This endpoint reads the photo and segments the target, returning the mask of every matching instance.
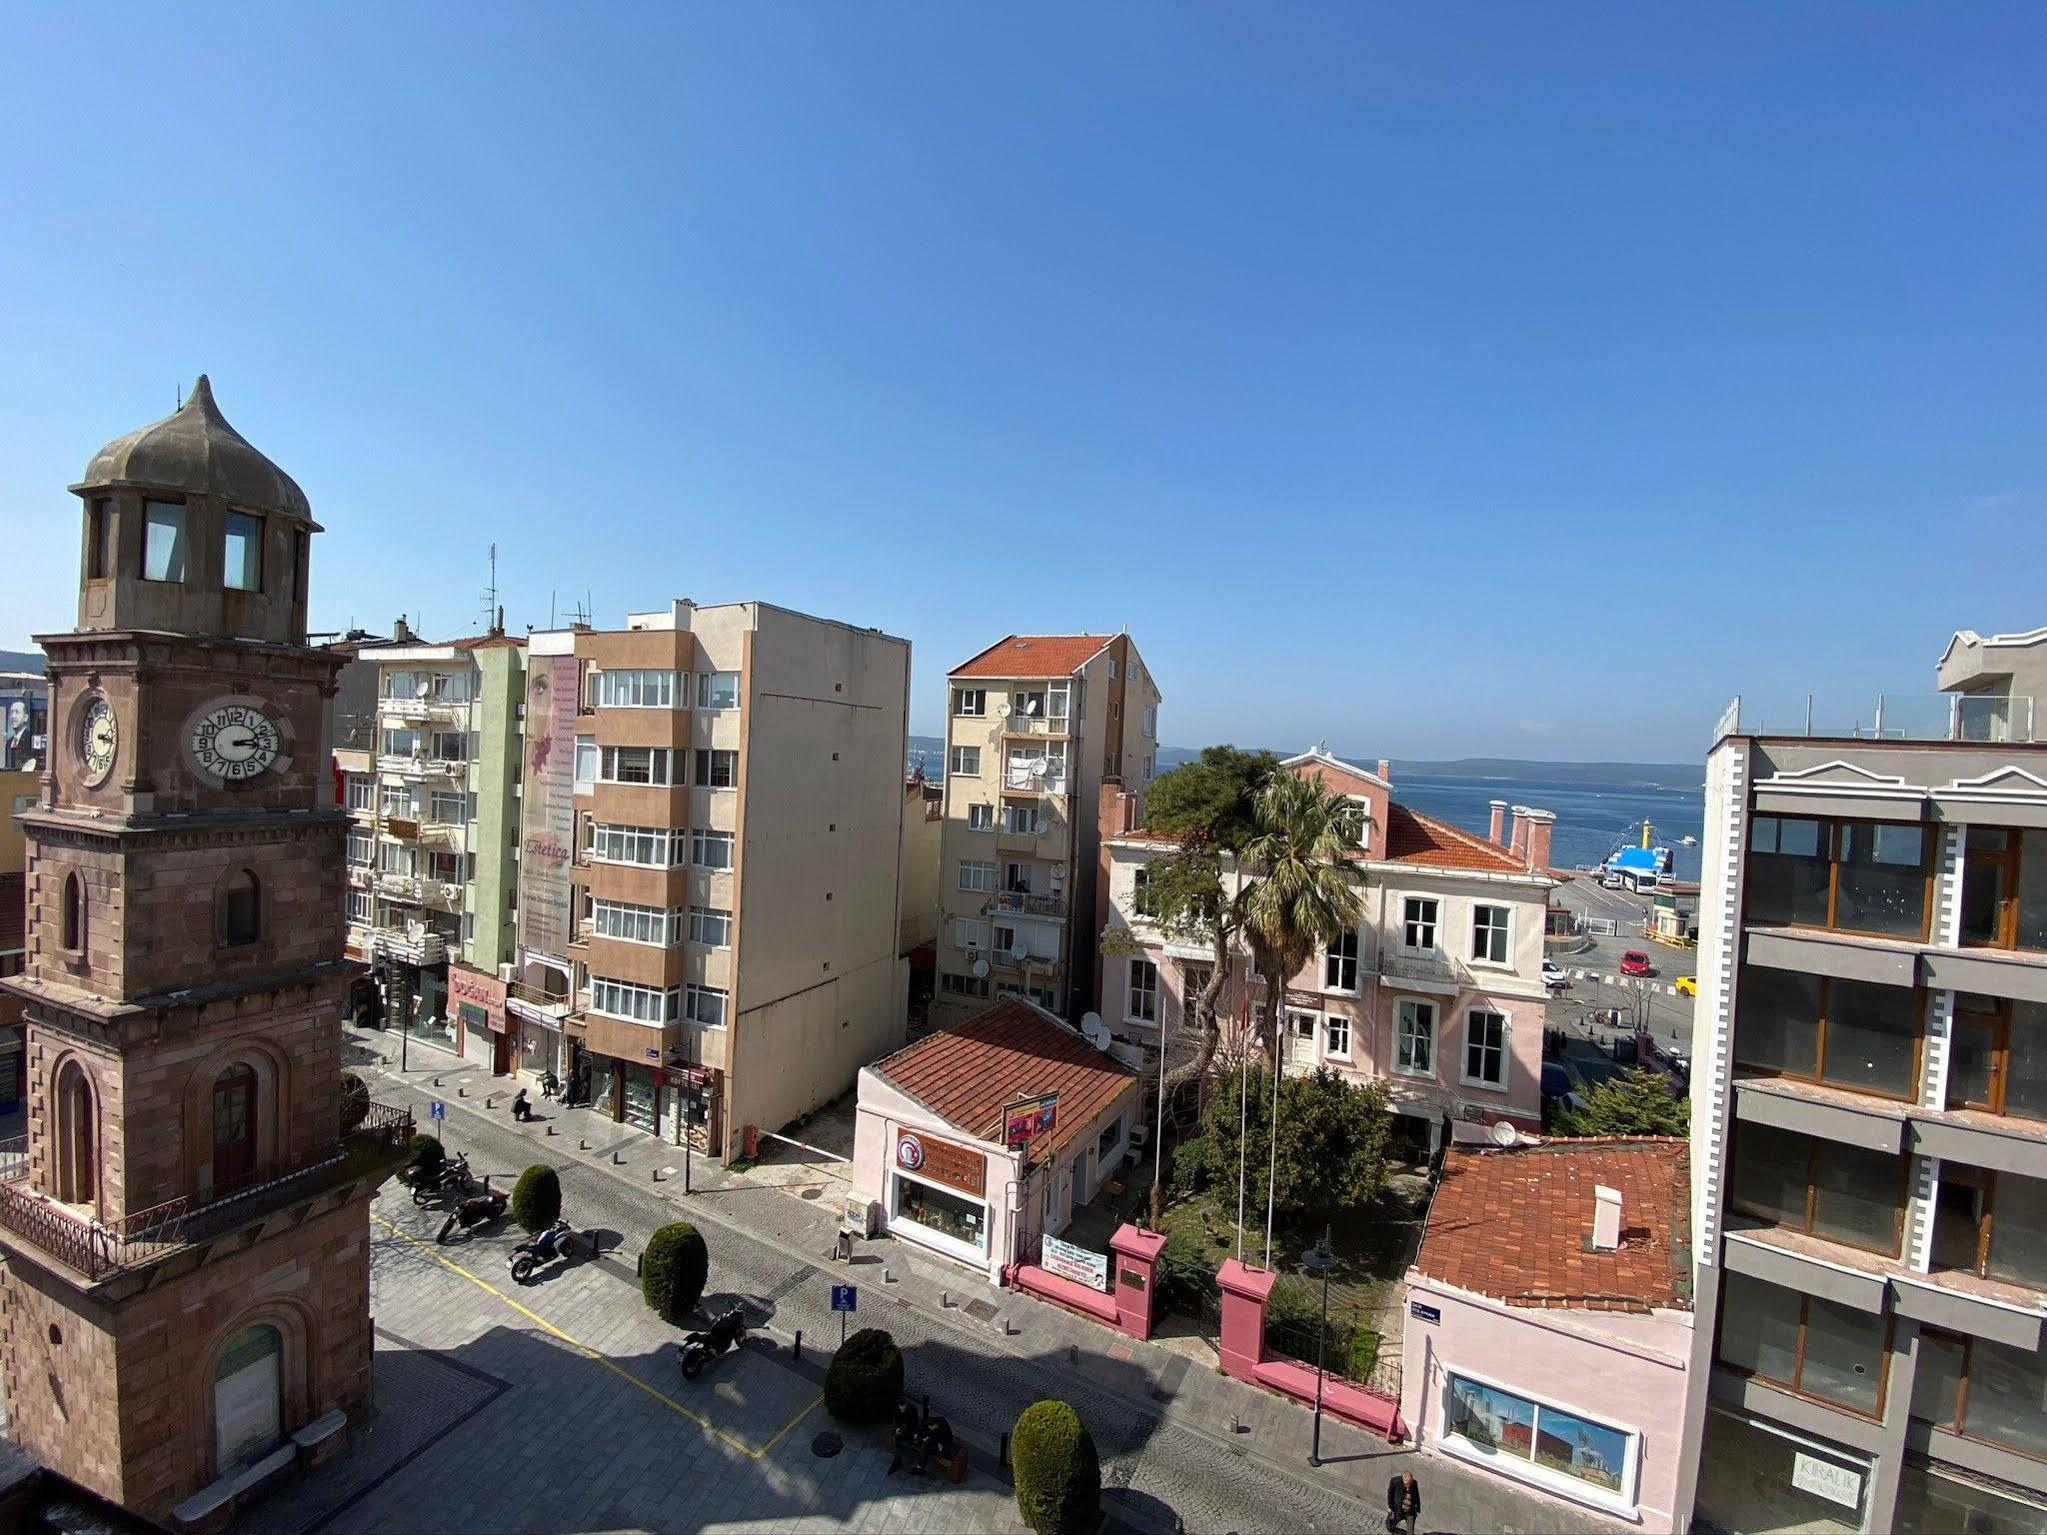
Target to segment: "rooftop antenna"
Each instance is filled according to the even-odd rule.
[[[489,585],[482,595],[483,617],[483,626],[487,632],[492,628],[498,604],[497,561],[495,541],[489,545]]]

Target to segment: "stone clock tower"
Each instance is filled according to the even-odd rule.
[[[38,637],[48,656],[51,743],[39,806],[22,816],[28,844],[26,970],[4,983],[24,1002],[29,1133],[0,1152],[0,1367],[9,1433],[47,1464],[140,1513],[184,1527],[224,1523],[240,1495],[293,1463],[336,1448],[369,1399],[368,1199],[395,1163],[407,1119],[341,1093],[341,1010],[355,967],[343,957],[344,813],[334,804],[328,731],[339,658],[305,642],[312,517],[300,487],[227,424],[203,376],[177,413],[103,447],[73,490],[83,501],[78,629]]]

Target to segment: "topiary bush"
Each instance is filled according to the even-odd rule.
[[[824,1398],[829,1414],[843,1422],[856,1425],[886,1422],[893,1415],[904,1388],[904,1363],[901,1353],[889,1332],[868,1327],[852,1334],[834,1356],[826,1375]]]
[[[345,1138],[361,1126],[369,1114],[370,1101],[367,1083],[354,1071],[343,1071],[340,1078],[340,1134]]]
[[[707,1280],[708,1254],[704,1239],[693,1225],[673,1222],[658,1229],[650,1239],[641,1261],[641,1284],[644,1302],[667,1323],[680,1325],[700,1301]]]
[[[1095,1444],[1074,1409],[1063,1401],[1045,1400],[1028,1407],[1017,1420],[1011,1440],[1016,1501],[1021,1519],[1037,1535],[1092,1535],[1101,1522],[1099,1460]]]
[[[515,1220],[529,1233],[543,1230],[560,1217],[562,1198],[558,1173],[551,1167],[539,1163],[527,1168],[517,1179],[510,1198],[510,1208]]]
[[[416,1173],[437,1174],[446,1159],[444,1149],[439,1139],[431,1134],[422,1132],[414,1135],[410,1145],[409,1165]]]

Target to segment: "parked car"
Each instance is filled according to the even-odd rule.
[[[1550,959],[1545,958],[1542,963],[1542,980],[1546,987],[1552,991],[1558,991],[1569,989],[1572,983],[1567,973]]]
[[[1625,976],[1651,976],[1654,972],[1648,956],[1644,951],[1631,949],[1624,953],[1619,964],[1620,973]]]
[[[1697,994],[1697,983],[1695,975],[1682,975],[1676,979],[1674,987],[1676,993],[1681,996],[1695,998]]]

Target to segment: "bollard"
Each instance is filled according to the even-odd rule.
[[[1078,1366],[1079,1361],[1079,1350],[1077,1345],[1069,1345],[1069,1364]]]
[[[556,1134],[555,1126],[550,1122],[546,1127],[546,1135],[551,1137]]]
[[[885,1267],[883,1277],[884,1284],[891,1284],[895,1282],[892,1269]]]
[[[1242,1429],[1238,1415],[1232,1412],[1229,1419],[1230,1431],[1233,1436],[1241,1433]]]
[[[998,1455],[998,1466],[1007,1467],[1009,1463],[1009,1431],[1003,1431],[1000,1436]]]
[[[437,1089],[442,1086],[442,1078],[437,1074],[434,1078],[434,1085]]]
[[[662,1181],[662,1169],[657,1167],[652,1170],[652,1181],[657,1183]]]
[[[590,1148],[586,1137],[579,1137],[579,1149],[586,1151]]]
[[[949,1296],[949,1291],[942,1289],[941,1294],[941,1309],[950,1309],[951,1304]]]
[[[1002,1328],[1004,1337],[1014,1336],[1015,1332],[1010,1318],[1006,1314],[1002,1320]]]
[[[458,1097],[466,1097],[466,1086],[458,1085]]]
[[[799,1329],[795,1331],[792,1349],[792,1361],[800,1364],[802,1357],[802,1331]]]
[[[615,1150],[612,1154],[612,1165],[623,1165],[623,1160],[622,1155],[619,1151]]]
[[[487,1109],[494,1109],[495,1105],[495,1093],[491,1093],[486,1096],[485,1105]]]

